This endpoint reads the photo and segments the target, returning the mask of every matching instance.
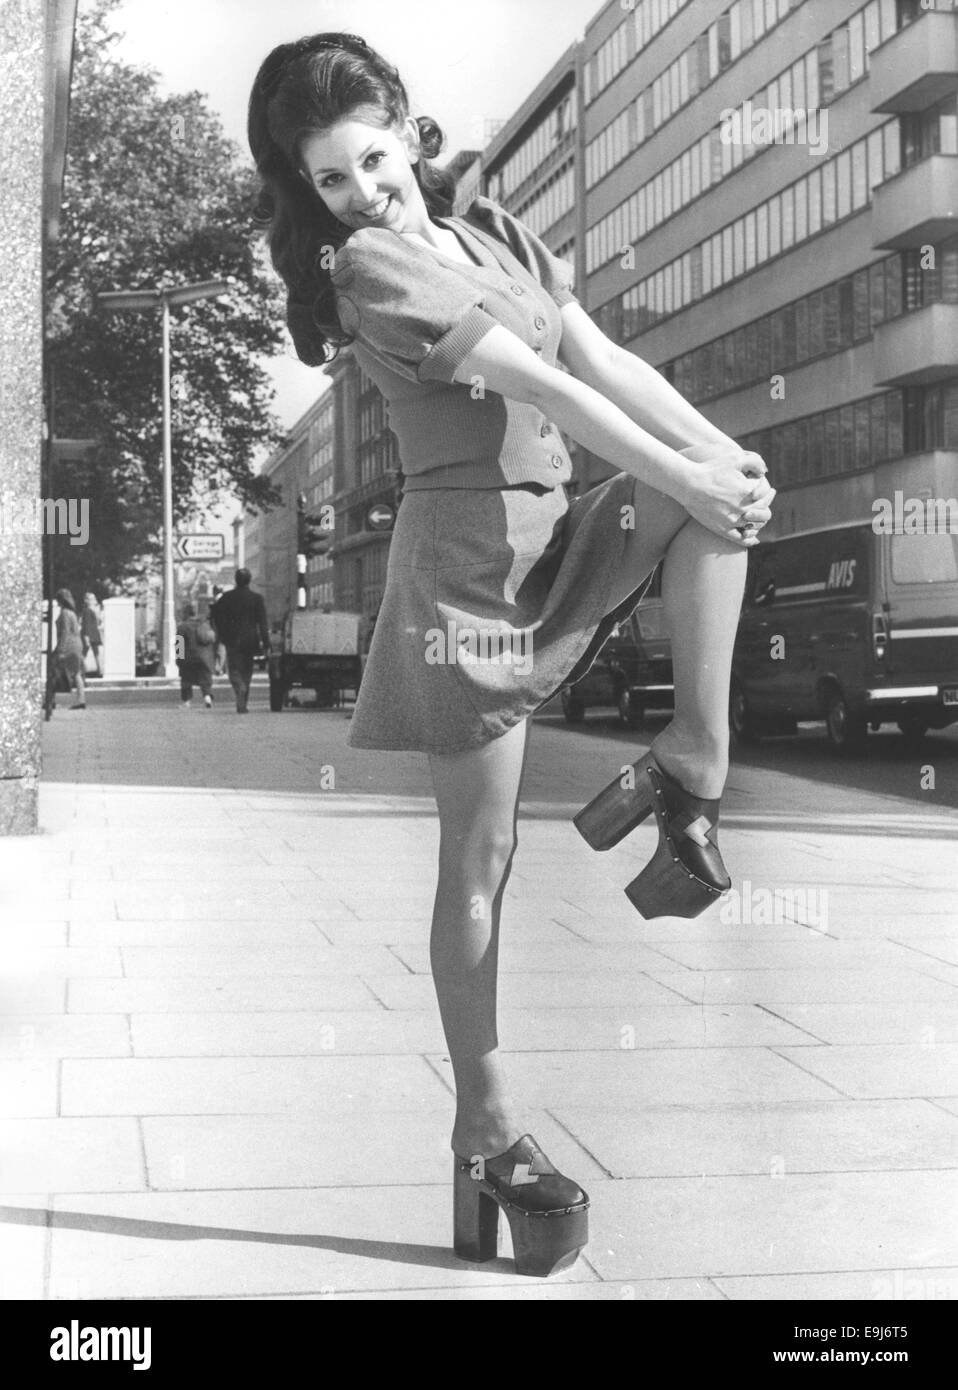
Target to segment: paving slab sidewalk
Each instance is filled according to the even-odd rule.
[[[529,1126],[560,1168],[575,1175],[592,1196],[590,1247],[574,1268],[547,1282],[515,1276],[506,1234],[498,1261],[467,1266],[451,1254],[451,1077],[428,974],[428,928],[438,831],[423,782],[379,786],[366,766],[334,791],[283,792],[283,776],[305,757],[295,726],[254,709],[241,734],[223,709],[211,714],[101,707],[83,728],[58,714],[47,730],[40,836],[0,842],[0,1297],[11,1298],[869,1299],[958,1297],[958,931],[955,814],[923,815],[918,837],[898,803],[871,828],[788,824],[761,833],[733,816],[723,839],[730,862],[747,863],[750,899],[692,920],[639,920],[620,891],[654,844],[645,826],[610,854],[595,857],[574,833],[563,786],[527,804],[503,921],[501,1039]],[[307,757],[351,770],[340,728]],[[756,922],[762,892],[788,885],[787,914]]]

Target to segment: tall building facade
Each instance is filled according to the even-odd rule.
[[[930,10],[916,0],[659,0],[645,0],[630,13],[611,3],[596,17],[584,40],[587,304],[603,331],[659,368],[675,387],[730,435],[764,455],[778,493],[771,535],[868,516],[877,497],[955,490],[958,473],[958,207],[957,12]]]
[[[358,613],[369,622],[376,618],[384,589],[392,518],[398,505],[399,471],[398,442],[387,426],[385,398],[346,348],[326,370],[334,382],[337,417],[337,445],[333,504],[335,511],[335,542],[331,552],[335,577],[335,605],[338,610]]]
[[[328,389],[307,415],[306,472],[302,492],[307,516],[320,518],[330,526],[330,541],[334,516],[336,434],[336,388]],[[308,558],[306,572],[306,590],[307,606],[313,608],[334,607],[334,573],[332,557],[328,551]]]
[[[577,293],[584,282],[583,250],[586,210],[583,192],[583,159],[581,113],[581,47],[575,43],[559,58],[513,115],[503,123],[482,155],[481,191],[527,225],[555,254],[573,263]],[[573,467],[571,491],[585,491],[593,481],[589,454],[573,440],[565,438]]]
[[[334,388],[328,388],[296,423],[281,446],[268,459],[263,472],[283,496],[280,505],[258,513],[246,512],[243,518],[243,550],[245,566],[251,570],[254,587],[263,593],[270,624],[278,624],[296,607],[299,582],[297,570],[298,533],[297,504],[301,495],[306,497],[307,511],[316,515],[324,505],[333,505],[335,482],[336,436],[338,412]],[[333,563],[329,553],[310,560],[307,570],[307,605],[311,607],[333,606],[334,599]]]

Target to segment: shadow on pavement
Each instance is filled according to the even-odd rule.
[[[0,1223],[10,1225],[37,1226],[85,1231],[98,1234],[151,1240],[174,1241],[214,1240],[312,1248],[407,1265],[462,1271],[472,1268],[449,1248],[326,1235],[246,1230],[147,1220],[73,1211],[54,1211],[44,1208],[4,1206],[0,1208]],[[482,1264],[483,1272],[515,1272],[512,1261],[501,1258]],[[165,1191],[161,1196],[176,1196]]]

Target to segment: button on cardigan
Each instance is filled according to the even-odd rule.
[[[429,487],[497,488],[534,481],[551,490],[572,478],[571,460],[561,438],[535,407],[453,379],[456,370],[472,349],[496,324],[505,326],[554,367],[562,330],[560,306],[577,300],[572,290],[573,266],[552,254],[534,233],[493,201],[480,195],[461,218],[434,219],[465,231],[469,248],[482,262],[468,266],[436,252],[391,229],[370,227],[354,231],[336,254],[331,272],[337,313],[359,364],[386,398],[389,424],[397,438],[406,492]]]

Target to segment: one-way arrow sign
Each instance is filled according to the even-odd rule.
[[[208,560],[218,560],[224,557],[224,539],[222,535],[213,533],[192,533],[179,535],[176,539],[174,550],[177,559]]]

